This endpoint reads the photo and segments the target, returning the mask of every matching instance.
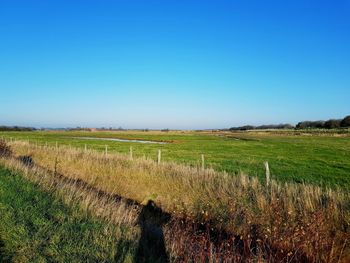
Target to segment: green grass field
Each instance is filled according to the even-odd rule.
[[[12,132],[0,133],[8,141],[18,140],[18,142],[2,142],[0,173],[0,261],[29,262],[138,262],[145,257],[151,259],[157,258],[161,261],[195,258],[221,259],[223,254],[233,259],[242,256],[241,252],[232,251],[230,242],[221,252],[220,238],[214,245],[213,254],[207,254],[207,247],[200,253],[194,248],[207,244],[211,234],[204,237],[201,231],[192,232],[194,222],[200,226],[206,224],[216,235],[231,235],[251,243],[251,236],[255,236],[257,249],[263,251],[258,255],[245,251],[243,257],[284,258],[295,257],[296,261],[306,258],[308,262],[348,262],[349,250],[347,243],[349,220],[349,134],[296,134],[292,131],[276,132],[211,133],[207,132],[141,132],[137,131],[119,132],[47,132]],[[147,214],[143,205],[151,201],[160,209],[171,216],[171,220],[163,225],[151,224],[152,219],[160,220],[158,214]],[[201,153],[205,155],[206,166],[228,171],[231,175],[206,169],[199,169],[166,163],[170,161],[200,166]],[[279,179],[260,183],[255,176],[264,179],[263,163],[266,159],[270,163],[273,178]],[[167,144],[143,144],[139,142],[102,141],[97,138],[112,138],[157,141],[167,142]],[[135,157],[145,156],[156,161],[158,149],[162,150],[162,164],[141,158],[132,160],[127,156],[131,145]],[[293,183],[285,184],[277,181],[310,182],[318,185],[341,186],[332,190],[306,184]],[[138,205],[127,206],[118,196],[136,201]],[[147,242],[152,233],[161,233],[153,236],[162,246]],[[126,155],[100,153],[105,150],[106,144],[109,153],[121,152]],[[184,220],[190,223],[186,229],[180,223]],[[81,151],[86,147],[99,151]],[[254,177],[235,175],[242,172]],[[166,254],[157,254],[158,248]],[[28,156],[32,156],[33,163],[28,161]],[[53,147],[36,147],[47,144]],[[275,253],[278,248],[283,254]],[[88,140],[81,137],[94,137]],[[230,238],[226,242],[236,241]]]
[[[349,133],[338,134],[324,133],[326,134],[313,133],[298,135],[294,132],[278,133],[267,132],[237,133],[216,133],[184,132],[148,132],[132,131],[110,132],[92,132],[62,131],[58,132],[46,131],[38,131],[34,132],[0,132],[0,137],[18,139],[29,140],[34,143],[54,145],[69,145],[82,148],[87,147],[103,151],[108,144],[108,152],[119,152],[127,154],[132,145],[134,156],[145,156],[156,160],[158,148],[162,150],[162,161],[174,161],[191,165],[200,165],[201,154],[204,154],[206,166],[210,166],[217,170],[224,170],[235,175],[241,171],[252,176],[264,177],[264,169],[263,162],[268,160],[273,177],[279,180],[312,183],[325,186],[337,186],[349,188],[350,184],[350,140]],[[87,140],[73,137],[92,137],[130,139],[139,139],[170,142],[166,144],[144,144],[136,142],[122,142],[95,140]]]
[[[127,235],[127,228],[119,227],[109,224],[83,211],[77,206],[67,206],[55,195],[42,189],[35,184],[26,180],[19,174],[0,167],[0,262],[117,262],[119,258],[126,262],[130,262],[133,256],[133,249],[137,244],[137,240],[131,241],[123,237]]]

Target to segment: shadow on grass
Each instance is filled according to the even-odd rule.
[[[166,251],[164,236],[162,226],[169,221],[170,217],[169,215],[163,213],[161,209],[155,205],[154,201],[149,201],[146,206],[143,206],[138,218],[137,222],[141,230],[140,238],[137,245],[135,247],[135,242],[128,240],[122,240],[117,243],[115,261],[117,263],[129,262],[131,261],[137,263],[169,263],[169,257]]]
[[[165,263],[169,262],[169,258],[166,250],[164,236],[163,232],[162,227],[169,219],[169,217],[164,215],[159,207],[157,207],[153,201],[148,201],[147,205],[143,207],[138,219],[138,223],[141,229],[141,234],[137,250],[135,256],[134,261],[142,263],[154,262]]]
[[[127,259],[132,258],[132,255],[134,251],[134,242],[129,240],[122,240],[120,241],[119,241],[116,247],[116,250],[115,263],[122,263],[127,262]]]
[[[5,249],[5,245],[3,241],[2,241],[0,237],[0,262],[3,263],[8,262],[12,262],[12,256],[10,254],[6,253]]]

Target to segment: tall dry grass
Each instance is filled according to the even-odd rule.
[[[254,245],[244,246],[255,250],[270,251],[271,258],[265,259],[273,261],[272,257],[285,261],[301,259],[313,262],[345,262],[350,259],[349,233],[350,215],[349,193],[338,189],[323,189],[317,186],[271,181],[268,187],[264,185],[256,178],[245,175],[233,176],[223,172],[217,172],[209,169],[203,170],[199,168],[188,167],[171,163],[162,163],[158,165],[154,161],[143,158],[131,161],[127,156],[116,154],[105,154],[92,151],[84,151],[67,147],[41,147],[23,142],[14,142],[10,145],[16,155],[30,155],[36,164],[72,179],[79,179],[96,188],[111,195],[116,194],[143,203],[152,200],[165,211],[188,222],[192,221],[201,223],[216,230],[237,235],[245,242]],[[172,242],[173,249],[180,251],[185,249],[187,242],[193,242],[189,234],[183,236],[185,242]],[[251,251],[256,255],[260,251]],[[176,227],[170,230],[173,234]],[[180,235],[181,228],[176,232]]]

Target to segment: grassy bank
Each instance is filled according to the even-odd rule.
[[[311,185],[279,183],[273,179],[268,186],[259,182],[256,177],[249,177],[243,174],[236,176],[231,176],[211,170],[203,170],[179,165],[172,163],[164,163],[157,165],[154,161],[145,159],[130,160],[128,156],[113,154],[107,155],[93,151],[84,151],[67,147],[41,147],[21,142],[11,143],[15,155],[30,155],[36,164],[61,174],[69,178],[80,180],[111,195],[115,194],[144,203],[151,199],[164,210],[179,218],[191,219],[240,236],[246,240],[250,240],[255,235],[255,242],[260,242],[259,246],[262,250],[268,246],[294,257],[296,251],[314,260],[324,262],[332,262],[349,255],[349,245],[347,241],[349,237],[349,193],[339,189],[327,190]]]
[[[133,258],[133,246],[136,247],[137,241],[128,228],[114,225],[93,216],[79,207],[76,203],[72,202],[67,206],[64,201],[52,192],[44,190],[36,184],[23,178],[19,172],[12,172],[0,165],[0,262],[116,262],[118,257],[123,256],[126,261]]]
[[[350,187],[350,133],[345,131],[343,133],[292,131],[265,132],[215,133],[181,132],[139,132],[135,131],[109,132],[68,132],[64,131],[58,132],[1,132],[0,136],[8,138],[29,140],[34,143],[43,145],[47,144],[53,146],[57,143],[63,145],[84,149],[85,145],[90,149],[104,151],[107,144],[109,152],[115,152],[127,154],[132,146],[134,157],[140,157],[145,156],[156,160],[158,149],[162,149],[162,161],[174,161],[178,163],[195,166],[200,165],[202,153],[205,158],[205,165],[220,171],[224,170],[232,174],[239,174],[243,172],[253,176],[264,177],[263,161],[269,161],[272,175],[277,180],[285,182],[305,182],[319,185]],[[170,143],[161,145],[153,144],[145,144],[134,142],[124,142],[93,140],[87,140],[76,138],[85,136],[104,138],[139,139],[155,141],[165,141]]]

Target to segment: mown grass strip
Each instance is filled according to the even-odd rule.
[[[120,261],[122,255],[123,261],[132,261],[135,244],[126,237],[128,229],[124,227],[119,227],[102,221],[83,211],[77,206],[67,207],[62,200],[52,193],[39,188],[36,184],[28,181],[19,174],[0,167],[0,262],[113,262]]]

